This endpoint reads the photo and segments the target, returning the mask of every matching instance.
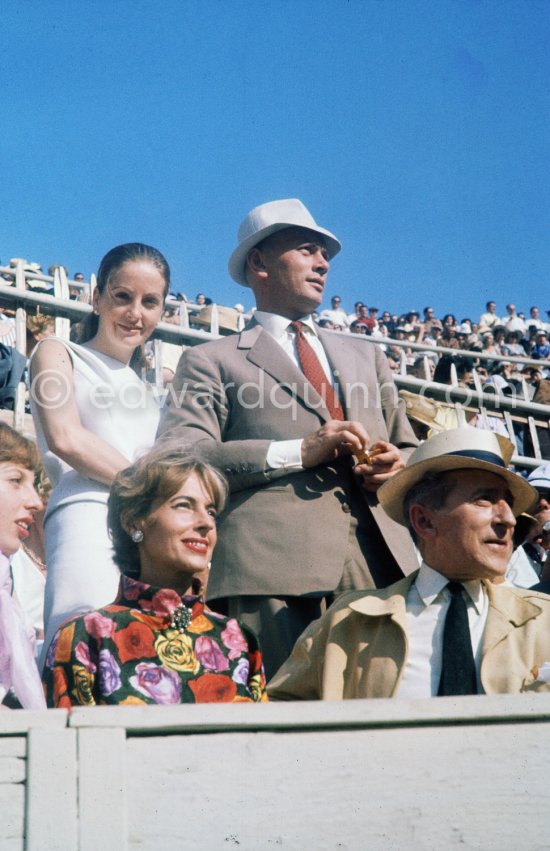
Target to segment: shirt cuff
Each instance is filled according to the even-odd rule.
[[[295,439],[285,441],[273,441],[270,446],[267,453],[266,459],[267,475],[272,479],[295,472],[303,471],[301,452],[303,439]]]

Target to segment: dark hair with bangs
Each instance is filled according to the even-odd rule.
[[[148,517],[157,501],[165,502],[175,494],[191,474],[196,474],[212,497],[216,510],[221,513],[225,505],[228,491],[227,482],[218,470],[208,464],[191,457],[188,452],[171,443],[165,442],[158,445],[132,465],[119,473],[112,484],[108,502],[108,525],[114,549],[114,560],[123,574],[136,579],[140,577],[140,567],[138,545],[131,540],[130,531],[138,528]]]

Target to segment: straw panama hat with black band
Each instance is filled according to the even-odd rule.
[[[299,199],[284,199],[268,202],[258,206],[248,213],[238,230],[238,243],[229,260],[228,267],[230,276],[238,283],[248,286],[245,271],[246,259],[249,251],[270,235],[290,227],[297,227],[306,228],[323,236],[330,259],[340,251],[341,243],[331,232],[317,225],[311,214]]]
[[[506,438],[489,431],[470,427],[463,427],[442,432],[433,436],[420,445],[409,457],[406,467],[383,484],[377,492],[378,499],[384,510],[393,520],[402,525],[408,525],[403,510],[404,499],[411,488],[421,481],[426,474],[466,469],[485,471],[498,475],[505,480],[513,497],[513,512],[516,517],[534,505],[537,500],[537,491],[520,476],[506,469],[514,450],[513,443]]]

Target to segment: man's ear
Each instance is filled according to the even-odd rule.
[[[262,253],[258,248],[254,248],[248,253],[246,262],[248,269],[255,275],[261,277],[266,277],[267,272]]]
[[[422,540],[430,540],[436,535],[436,528],[433,521],[433,510],[419,503],[410,506],[409,513],[409,520],[417,536]]]

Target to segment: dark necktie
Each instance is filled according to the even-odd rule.
[[[298,357],[301,369],[307,379],[323,400],[333,420],[343,421],[345,418],[342,406],[314,350],[307,340],[303,330],[303,323],[299,321],[294,321],[289,324],[295,330]]]
[[[475,664],[473,655],[466,602],[463,597],[463,584],[451,580],[447,587],[451,594],[451,599],[447,612],[444,626],[442,656],[442,670],[438,693],[439,696],[477,694],[477,685]]]

